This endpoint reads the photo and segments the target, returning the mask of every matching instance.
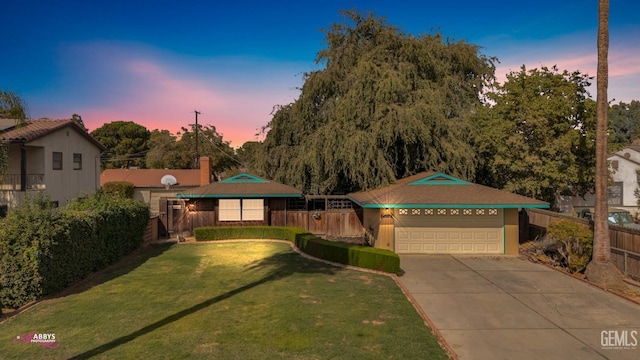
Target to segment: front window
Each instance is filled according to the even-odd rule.
[[[220,221],[241,221],[241,199],[220,199],[219,202],[219,213],[218,217]]]
[[[264,220],[264,199],[219,199],[219,213],[218,217],[219,221],[260,221]]]

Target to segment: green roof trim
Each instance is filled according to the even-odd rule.
[[[244,173],[241,173],[230,178],[220,181],[220,183],[267,183],[268,181],[255,176]]]
[[[350,197],[348,198],[363,208],[367,209],[396,208],[446,208],[450,209],[454,208],[463,209],[490,208],[502,209],[519,208],[536,208],[545,209],[549,208],[549,204],[384,204],[380,203],[370,204],[361,204]]]
[[[227,199],[232,198],[236,199],[247,198],[298,198],[302,197],[302,194],[194,194],[180,193],[176,195],[177,198],[192,199],[215,198]]]
[[[435,174],[416,181],[410,183],[407,185],[471,185],[472,183],[456,178],[452,176],[441,173],[437,173]]]

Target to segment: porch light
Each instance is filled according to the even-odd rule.
[[[382,213],[381,216],[383,218],[390,218],[392,217],[391,210],[389,208],[385,208]]]

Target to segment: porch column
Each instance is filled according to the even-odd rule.
[[[20,191],[26,191],[27,185],[27,173],[26,175],[27,169],[26,148],[26,147],[23,141],[20,146],[20,155],[21,159],[20,164],[21,171],[20,172]]]

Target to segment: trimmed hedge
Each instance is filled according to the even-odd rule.
[[[201,227],[194,230],[195,237],[197,241],[236,239],[275,239],[292,241],[301,251],[318,258],[343,264],[392,273],[398,273],[400,269],[400,257],[395,253],[388,250],[330,241],[322,239],[301,228],[268,226],[240,226],[236,227]]]
[[[41,194],[27,200],[21,207],[11,210],[0,229],[0,301],[5,307],[15,308],[61,290],[73,282],[83,278],[90,273],[115,263],[119,258],[142,245],[145,228],[149,219],[149,209],[144,203],[130,199],[125,199],[104,195],[97,195],[90,198],[75,201],[60,209],[51,209],[48,205],[48,199]]]

